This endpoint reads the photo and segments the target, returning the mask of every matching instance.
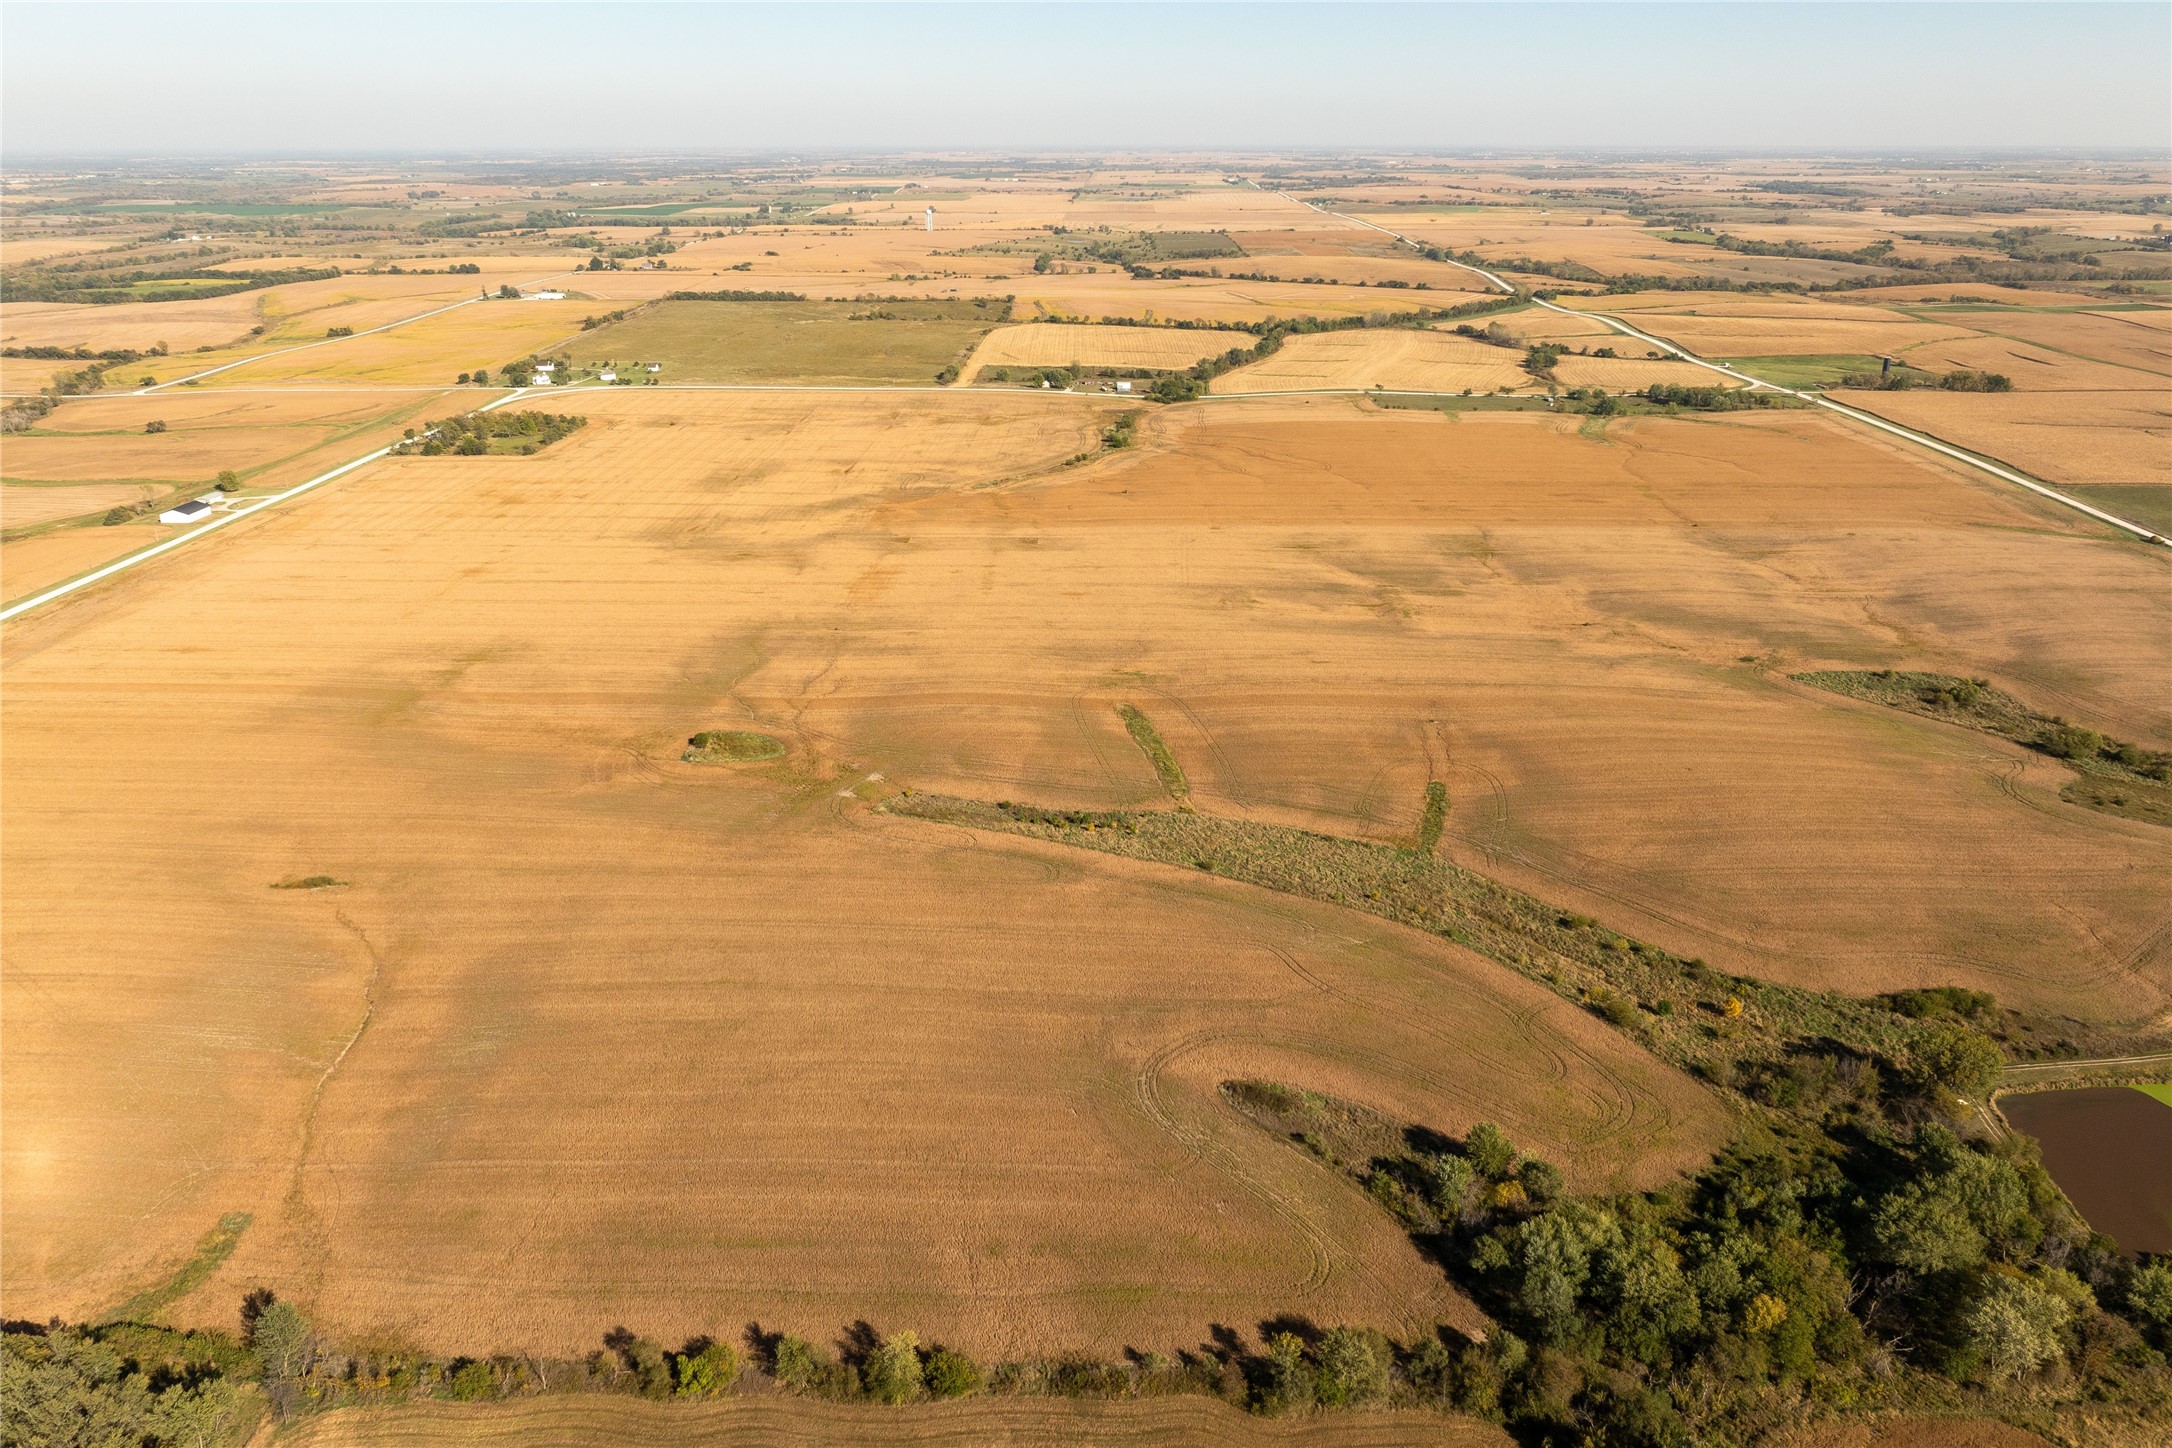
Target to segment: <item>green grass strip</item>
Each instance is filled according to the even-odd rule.
[[[1478,873],[1419,852],[1286,827],[1195,812],[1059,810],[910,791],[887,803],[890,813],[1021,835],[1184,868],[1360,911],[1437,934],[1486,956],[1603,1017],[1663,1058],[1713,1081],[1729,1081],[1740,1064],[1778,1060],[1792,1044],[1828,1038],[1905,1060],[1915,1038],[1932,1024],[1903,1017],[1879,1002],[1739,978],[1619,934],[1592,919],[1565,911]]]
[[[1190,787],[1182,768],[1150,719],[1132,704],[1118,706],[1118,712],[1132,738],[1151,763],[1162,787],[1173,802],[1183,809],[1189,810]]]
[[[2132,1088],[2168,1106],[2172,1106],[2172,1083],[2140,1084]]]
[[[1418,853],[1430,855],[1437,849],[1444,827],[1448,809],[1448,796],[1445,783],[1436,780],[1427,783],[1424,808],[1417,843]]]
[[[102,1316],[102,1321],[149,1323],[167,1307],[183,1298],[203,1284],[232,1253],[253,1218],[249,1212],[231,1212],[221,1216],[216,1226],[201,1239],[195,1252],[168,1280],[133,1296]]]

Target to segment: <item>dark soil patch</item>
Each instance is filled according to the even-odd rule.
[[[2005,1096],[1998,1105],[2010,1122],[2039,1141],[2045,1167],[2094,1229],[2114,1237],[2127,1252],[2172,1252],[2172,1108],[2130,1087],[2095,1087]]]

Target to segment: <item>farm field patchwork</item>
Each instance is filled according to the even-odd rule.
[[[299,482],[395,439],[441,405],[449,395],[435,390],[370,391],[359,394],[227,392],[207,390],[85,398],[55,411],[7,442],[3,461],[9,494],[49,493],[40,518],[8,522],[8,528],[89,515],[129,500],[94,498],[92,489],[128,487],[147,497],[212,486],[222,471],[233,470],[244,489],[263,490]],[[455,394],[462,408],[504,396],[497,390]],[[80,483],[72,488],[19,488],[24,483]],[[78,507],[56,512],[64,495],[86,500]]]
[[[1594,311],[2038,473],[2125,517],[2172,525],[2172,331],[2156,162],[1402,156],[1097,160],[1060,156],[464,164],[424,160],[10,175],[8,296],[181,295],[237,272],[333,275],[203,300],[8,304],[5,342],[160,355],[5,359],[0,600],[11,605],[163,539],[187,543],[11,618],[0,635],[1,1291],[12,1385],[81,1324],[148,1362],[257,1297],[241,1399],[281,1419],[269,1442],[1487,1443],[1561,1437],[1747,1442],[1785,1421],[1799,1443],[2039,1442],[1973,1421],[1867,1416],[1965,1405],[2108,1448],[2161,1374],[2136,1344],[2161,1337],[2023,1145],[1997,1146],[1993,1091],[2161,1047],[2172,1019],[2172,699],[2165,550],[1830,409],[1610,396],[1728,381],[1613,329]],[[1956,1161],[2016,1184],[2026,1230],[1927,1278],[1890,1238],[1889,1208],[1958,1179]],[[2058,1292],[2073,1325],[2042,1373],[1987,1373],[1970,1311],[1998,1293]],[[442,432],[206,534],[140,520],[233,471],[245,503],[437,422]],[[1333,1411],[1353,1351],[1392,1385],[1367,1412]],[[1688,1326],[1623,1326],[1647,1268]],[[901,1329],[919,1339],[906,1408],[877,1407]],[[1269,335],[1262,360],[1117,396]],[[551,358],[561,368],[483,425],[457,421]],[[290,1382],[276,1355],[297,1310],[321,1355]],[[1810,1151],[1848,1190],[1788,1195]],[[1447,257],[1473,250],[1516,285],[1506,298]],[[1552,1292],[1556,1248],[1585,1262],[1584,1288]],[[1893,358],[1907,390],[1840,389]]]
[[[385,1324],[433,1341],[516,1341],[577,1352],[604,1318],[639,1316],[664,1331],[712,1331],[754,1311],[814,1333],[871,1312],[992,1352],[1060,1339],[1104,1348],[1305,1303],[1327,1318],[1467,1314],[1384,1222],[1336,1205],[1344,1188],[1216,1121],[1211,1092],[1230,1073],[1290,1075],[1460,1129],[1489,1110],[1584,1181],[1650,1182],[1712,1147],[1722,1120],[1700,1089],[1617,1040],[1585,1013],[1460,952],[1213,882],[1092,868],[1019,844],[957,853],[947,830],[838,813],[825,779],[881,738],[842,729],[830,691],[776,693],[831,645],[805,587],[857,592],[871,619],[911,615],[949,566],[884,598],[869,511],[976,478],[1006,450],[1024,465],[1075,449],[1039,398],[899,403],[836,404],[598,393],[588,428],[536,458],[407,459],[174,563],[187,605],[148,613],[123,590],[40,621],[78,643],[11,632],[10,795],[38,845],[8,862],[22,895],[54,906],[12,913],[13,980],[38,983],[55,1009],[11,1013],[18,1096],[47,1126],[10,1139],[12,1241],[45,1243],[9,1279],[83,1307],[135,1288],[224,1210],[257,1218],[194,1312],[254,1274],[308,1283],[322,1319],[354,1332]],[[147,782],[124,768],[107,800],[41,801],[39,782],[111,705],[61,685],[91,635],[132,658],[113,685],[188,712],[192,729],[268,741],[243,782],[206,760],[134,827],[118,812]],[[84,1006],[104,997],[96,1028],[161,1062],[177,1088],[156,1101],[78,1077],[66,1101],[33,1094]],[[142,913],[90,950],[56,889],[78,851],[128,836]],[[793,753],[755,776],[676,764],[685,727],[751,715]],[[154,928],[172,965],[149,1015],[102,991],[93,959],[141,972]],[[182,682],[206,663],[163,642],[186,637],[278,685],[208,697]],[[975,1128],[991,1112],[1057,1133],[1045,1151],[994,1150]],[[477,1294],[472,1265],[521,1239],[524,1289]],[[918,471],[851,463],[910,426]],[[1066,1222],[1059,1246],[1033,1225],[1081,1198],[1131,1205]],[[171,1238],[111,1234],[170,1192]],[[1158,1185],[1170,1160],[1204,1149],[1215,1184]],[[264,971],[292,984],[235,1018],[233,989]],[[1043,901],[1035,928],[984,911],[1023,887]],[[546,1222],[501,1189],[509,1173],[560,1200]],[[1074,713],[1077,682],[1051,684],[1034,710],[1051,723]],[[325,796],[303,784],[327,770],[373,780],[368,790]],[[941,1072],[994,1058],[1018,1063],[968,1089]],[[267,893],[266,883],[320,872],[346,884],[320,892]],[[1073,773],[1093,769],[1090,744],[1052,737]],[[174,1146],[158,1161],[116,1148],[147,1133]],[[1521,1106],[1494,1100],[1503,1073],[1522,1073]],[[271,1151],[302,1114],[307,1151]],[[165,728],[157,705],[128,711],[129,728]],[[468,598],[458,610],[417,608],[450,586]],[[486,864],[467,833],[486,816],[494,843]],[[517,545],[476,573],[483,538]],[[1198,1236],[1198,1190],[1224,1225]],[[537,952],[532,931],[547,916],[560,947]],[[723,565],[741,582],[720,597],[705,582]],[[286,821],[271,833],[244,823],[260,807]],[[540,731],[525,700],[560,699]]]

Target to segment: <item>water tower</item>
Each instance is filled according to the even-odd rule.
[[[932,233],[935,228],[935,209],[930,205],[924,210],[924,231]]]

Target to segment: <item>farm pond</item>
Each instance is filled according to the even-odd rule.
[[[2038,1141],[2046,1169],[2094,1229],[2114,1237],[2126,1252],[2172,1252],[2172,1103],[2165,1101],[2166,1088],[2097,1087],[2008,1095],[1997,1103],[2009,1122]]]

